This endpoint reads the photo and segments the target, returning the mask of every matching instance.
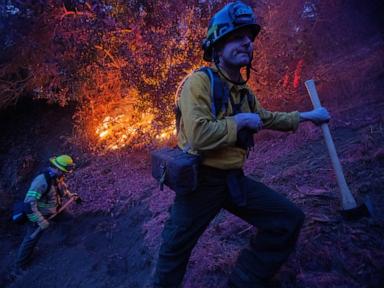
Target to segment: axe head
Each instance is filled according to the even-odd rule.
[[[370,217],[371,215],[371,214],[366,204],[363,204],[361,205],[351,209],[341,210],[340,211],[341,216],[345,219],[347,220],[351,220],[351,221],[360,219],[364,217]]]

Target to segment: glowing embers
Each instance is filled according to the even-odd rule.
[[[161,130],[160,132],[155,138],[160,141],[164,141],[169,139],[175,135],[176,135],[176,128],[175,130],[174,125],[171,125],[173,126]]]
[[[175,133],[174,125],[169,125],[171,127],[161,128],[156,125],[155,115],[157,115],[153,109],[149,109],[145,112],[136,111],[131,105],[124,107],[121,105],[114,105],[115,109],[112,108],[102,120],[95,130],[98,140],[97,139],[98,145],[102,150],[116,150],[124,147],[134,149],[138,149],[161,142],[168,141]]]
[[[97,127],[96,132],[100,139],[108,150],[114,150],[122,148],[131,143],[134,142],[135,138],[140,136],[144,134],[150,133],[152,121],[154,117],[152,114],[146,113],[141,113],[141,115],[135,115],[135,118],[130,114],[122,114],[114,116],[106,116],[99,127]]]

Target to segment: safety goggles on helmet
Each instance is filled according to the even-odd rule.
[[[256,18],[251,7],[239,1],[228,4],[214,15],[209,24],[207,36],[203,41],[202,47],[204,51],[204,60],[208,61],[212,61],[213,55],[213,49],[214,45],[227,36],[232,33],[240,29],[249,28],[253,35],[252,41],[256,37],[260,30],[260,26],[256,23]]]

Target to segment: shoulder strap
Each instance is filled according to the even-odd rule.
[[[214,74],[211,69],[207,67],[204,67],[199,70],[207,74],[210,81],[210,88],[211,106],[211,113],[214,119],[216,119],[217,115],[217,112],[215,100],[215,88],[218,86],[214,84],[216,84],[216,80]]]
[[[210,80],[210,84],[211,106],[211,112],[214,119],[216,119],[219,112],[227,110],[230,95],[229,90],[227,85],[222,81],[217,72],[213,71],[210,67],[203,67],[197,70],[206,73]]]
[[[213,118],[216,119],[219,112],[227,109],[230,96],[229,90],[227,85],[222,81],[217,72],[213,71],[210,67],[203,67],[193,71],[196,72],[201,71],[205,73],[208,77],[210,81],[210,86],[211,108],[211,113]],[[178,134],[180,127],[181,112],[177,104],[177,102],[180,92],[179,94],[181,88],[189,75],[182,80],[177,90],[175,102],[176,104],[174,109],[176,120],[176,128]]]

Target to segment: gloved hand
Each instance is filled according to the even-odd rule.
[[[317,125],[321,125],[321,124],[329,122],[330,118],[330,115],[327,109],[323,107],[319,107],[321,108],[317,108],[311,111],[305,112],[301,112],[300,115],[300,120],[303,121],[309,120],[310,121]]]
[[[44,230],[48,228],[50,224],[48,220],[44,219],[42,220],[37,223],[42,231],[43,230]]]
[[[262,121],[260,117],[257,113],[239,113],[234,116],[235,121],[237,125],[237,131],[239,131],[243,129],[244,128],[248,128],[256,133],[257,132],[262,129],[263,125]]]

